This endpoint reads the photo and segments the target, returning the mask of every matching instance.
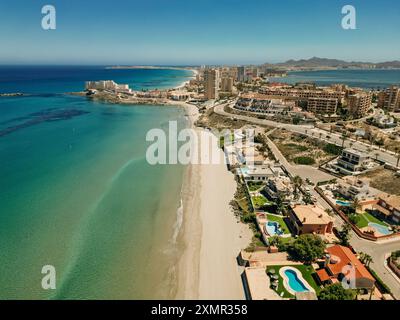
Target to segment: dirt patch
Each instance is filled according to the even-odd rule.
[[[377,189],[390,194],[400,195],[400,177],[396,175],[394,171],[392,171],[387,169],[381,168],[362,175],[359,177],[364,177],[370,179],[370,186]]]
[[[289,132],[283,129],[278,129],[273,132],[270,137],[288,161],[294,164],[300,164],[311,165],[317,167],[323,163],[335,157],[338,150],[330,150],[333,148],[327,148],[328,144],[306,136]]]
[[[225,129],[239,129],[251,123],[244,120],[235,119],[231,117],[220,115],[214,112],[212,108],[203,113],[200,117],[196,124],[198,126],[208,128],[212,128],[220,130]],[[256,126],[264,128],[267,130],[273,129],[271,127],[260,125]]]

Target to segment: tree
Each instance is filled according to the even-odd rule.
[[[303,183],[303,181],[301,177],[297,175],[293,178],[293,182],[295,190],[296,197],[297,199],[298,191],[299,193],[301,187]]]
[[[349,219],[352,224],[356,225],[360,220],[360,216],[357,214],[353,214],[349,216]]]
[[[400,149],[399,147],[395,147],[395,152],[397,155],[397,162],[396,167],[399,167],[400,157]]]
[[[351,228],[350,224],[346,223],[345,223],[340,231],[338,231],[337,235],[340,241],[340,244],[344,246],[348,246],[349,245],[349,241],[351,237],[351,232],[350,234]]]
[[[342,141],[342,146],[340,147],[344,148],[344,145],[347,138],[347,134],[344,132],[343,132],[341,137]]]
[[[355,294],[353,290],[349,289],[344,289],[341,283],[337,283],[335,284],[329,285],[324,288],[320,291],[319,296],[318,296],[320,300],[354,300],[355,298]]]
[[[362,252],[360,252],[360,261],[364,263],[368,268],[370,264],[371,263],[373,262],[373,259],[369,254]]]
[[[310,264],[316,260],[323,257],[325,251],[326,245],[322,239],[318,235],[310,234],[301,235],[289,245],[288,250],[291,255],[301,261],[307,264]]]
[[[357,210],[361,208],[361,204],[358,198],[356,197],[355,196],[352,202],[351,206],[355,213],[357,213]]]
[[[278,199],[277,197],[276,203],[277,213],[282,214],[283,214],[286,208],[284,201],[285,200],[285,196],[281,193],[279,191],[278,195]]]

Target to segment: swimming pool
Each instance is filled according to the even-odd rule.
[[[281,229],[280,231],[280,226],[278,222],[273,221],[269,221],[265,223],[265,228],[267,232],[270,236],[278,235],[282,235],[283,233]]]
[[[315,292],[315,291],[310,285],[303,277],[303,276],[299,270],[295,268],[291,267],[282,267],[279,272],[282,278],[283,278],[283,282],[284,286],[288,292],[294,295],[298,292]]]
[[[347,201],[337,200],[336,201],[336,202],[338,205],[347,207],[351,206],[351,203]]]
[[[384,235],[388,235],[393,233],[394,232],[390,231],[388,227],[375,223],[371,222],[367,224],[373,228],[381,234]]]
[[[309,291],[303,283],[304,282],[300,281],[295,271],[291,270],[287,270],[284,272],[288,279],[288,284],[293,291],[298,292],[302,292]]]

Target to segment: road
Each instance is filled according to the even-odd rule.
[[[275,128],[283,128],[289,131],[309,136],[323,141],[342,146],[343,141],[341,135],[316,128],[312,125],[297,125],[281,123],[270,120],[254,118],[254,117],[229,113],[223,109],[229,104],[222,104],[214,106],[214,112],[220,115],[240,120],[244,120],[256,124],[269,126]],[[396,167],[397,163],[397,157],[393,152],[382,150],[375,146],[371,146],[365,143],[351,139],[347,139],[344,143],[344,147],[350,147],[368,154],[372,157],[385,162]],[[233,103],[228,106],[232,107]]]
[[[400,249],[400,239],[388,240],[384,242],[374,242],[358,237],[354,231],[351,231],[351,236],[350,243],[357,252],[363,252],[369,254],[373,260],[371,267],[391,290],[394,297],[398,300],[400,299],[400,281],[385,265],[386,257],[392,252]],[[324,181],[332,179],[335,177],[321,171],[314,167],[309,166],[291,165],[272,141],[268,138],[268,144],[269,148],[281,165],[283,165],[292,176],[299,175],[304,181],[307,177],[313,182]],[[312,194],[323,208],[328,209],[332,209],[330,205],[314,190],[312,190]],[[340,215],[332,214],[334,219],[334,224],[336,228],[341,229],[344,223]]]

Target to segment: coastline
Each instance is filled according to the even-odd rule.
[[[187,167],[185,172],[182,190],[183,216],[183,224],[178,240],[181,254],[177,266],[178,277],[177,290],[175,299],[244,299],[245,297],[240,275],[241,271],[236,261],[239,251],[250,243],[252,235],[251,230],[244,224],[240,223],[234,215],[229,204],[233,198],[236,190],[236,183],[233,175],[227,169],[223,162],[221,164],[197,165],[192,164]],[[204,129],[194,128],[193,124],[199,116],[197,107],[185,104],[191,126],[199,134]],[[223,157],[223,152],[218,150],[219,154]]]
[[[177,210],[182,210],[182,215],[177,215],[177,226],[176,247],[178,252],[173,270],[174,274],[175,284],[169,291],[172,299],[230,299],[241,300],[245,298],[241,277],[242,269],[237,264],[236,258],[241,249],[246,248],[251,241],[253,234],[247,225],[241,223],[235,216],[231,209],[230,202],[234,197],[237,185],[233,174],[228,171],[224,162],[220,160],[220,164],[201,165],[189,164],[185,169],[182,183],[181,196],[182,206]],[[99,95],[93,99],[124,105],[132,105],[139,104],[176,106],[183,107],[189,122],[188,127],[194,129],[198,135],[205,133],[204,129],[194,127],[200,114],[197,107],[186,102],[157,98],[138,98],[123,100],[111,95]],[[216,151],[223,160],[224,156],[223,151],[217,147]],[[188,81],[187,80],[173,89],[178,89],[184,87]],[[198,70],[192,70],[193,74],[191,78],[196,76]],[[82,96],[84,93],[75,93]]]
[[[192,72],[194,74],[189,78],[194,79],[195,79],[198,74],[198,71],[195,69],[179,69],[182,70],[187,70]],[[187,80],[185,81],[181,84],[173,88],[176,90],[176,89],[180,89],[184,87],[188,84],[189,84],[190,80]]]

